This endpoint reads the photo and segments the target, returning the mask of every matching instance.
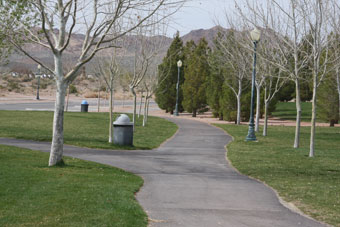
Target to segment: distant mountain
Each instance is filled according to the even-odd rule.
[[[192,40],[197,43],[198,43],[200,39],[205,38],[210,46],[212,46],[214,38],[218,33],[220,31],[225,31],[227,30],[219,26],[216,26],[210,29],[202,29],[194,30],[185,35],[181,37],[184,43]],[[28,71],[36,72],[36,63],[19,53],[14,53],[10,58],[10,62],[7,66],[10,70],[15,71],[21,72]],[[81,50],[83,41],[85,36],[81,34],[74,34],[71,39],[70,46],[65,54],[65,58],[68,62],[76,60]],[[133,58],[135,49],[134,44],[134,36],[127,36],[125,43],[122,48],[117,49],[117,55],[124,59],[125,65],[130,68],[132,64],[128,64]],[[35,56],[39,56],[45,63],[52,65],[53,63],[53,57],[51,53],[45,48],[41,46],[34,44],[28,44],[24,47],[28,52]],[[148,42],[156,42],[161,43],[162,48],[159,54],[159,58],[163,58],[165,55],[173,39],[163,36],[156,36],[148,38]],[[110,55],[112,50],[107,49],[101,52],[97,55],[100,59]]]
[[[196,43],[198,43],[200,39],[205,38],[210,46],[213,46],[213,41],[219,31],[224,31],[228,30],[220,26],[215,26],[215,27],[208,29],[203,29],[193,30],[187,34],[183,36],[182,37],[183,42],[185,43],[191,40],[192,40]]]

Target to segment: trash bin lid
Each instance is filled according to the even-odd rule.
[[[81,104],[84,105],[88,104],[89,103],[85,100],[83,100]]]
[[[116,120],[113,124],[116,125],[131,125],[134,124],[130,122],[130,118],[125,114],[121,114]]]

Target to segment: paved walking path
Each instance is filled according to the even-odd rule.
[[[263,184],[237,173],[234,169],[230,167],[225,158],[225,151],[224,146],[232,139],[221,130],[207,124],[196,121],[174,118],[170,119],[179,125],[180,129],[176,135],[159,149],[150,151],[120,151],[98,150],[65,146],[64,151],[65,155],[115,166],[142,176],[145,180],[145,184],[137,195],[137,199],[148,214],[150,219],[150,226],[173,227],[211,227],[220,226],[241,227],[245,226],[254,227],[287,227],[304,226],[308,227],[321,226],[321,224],[292,212],[280,204],[274,192]],[[0,143],[15,146],[48,152],[50,147],[49,143],[7,139],[0,138]]]

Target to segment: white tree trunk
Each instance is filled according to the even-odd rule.
[[[256,101],[257,99],[256,104],[256,117],[255,128],[255,132],[259,132],[259,128],[260,114],[260,110],[261,102],[260,98],[261,86],[259,85],[257,86],[256,87],[257,96]]]
[[[135,130],[136,122],[136,112],[137,100],[137,96],[135,91],[133,87],[131,88],[130,89],[131,93],[132,93],[134,98],[133,99],[133,130]]]
[[[236,124],[239,125],[241,124],[241,103],[242,87],[242,81],[240,80],[237,82],[239,83],[238,88],[238,93],[236,99],[237,97],[237,119]]]
[[[148,101],[147,97],[147,95],[145,98],[143,116],[143,126],[144,128],[146,124],[147,112],[147,99]]]
[[[147,99],[147,105],[146,118],[146,124],[148,121],[149,111],[150,99]]]
[[[141,92],[140,104],[139,107],[138,118],[140,118],[142,108],[143,102],[143,92]]]
[[[63,153],[63,149],[64,137],[63,132],[64,114],[65,98],[66,94],[67,84],[64,80],[61,79],[57,81],[57,87],[56,98],[54,115],[53,126],[53,131],[52,142],[49,161],[49,166],[53,166],[61,162],[62,161]],[[63,76],[64,75],[59,75],[59,78]]]
[[[299,148],[300,139],[300,135],[301,119],[301,111],[302,113],[301,105],[300,88],[300,83],[298,79],[295,80],[296,88],[296,112],[297,110],[296,122],[295,137],[294,144],[294,148]]]
[[[110,113],[109,120],[110,118],[109,122],[110,126],[109,124],[109,143],[112,143],[113,141],[113,90],[111,87],[110,91],[110,95],[109,108],[109,115]]]
[[[316,73],[313,73],[313,91],[312,106],[312,110],[311,127],[311,131],[310,144],[310,148],[309,157],[314,157],[315,141],[315,137],[316,119],[316,112],[317,104],[316,106],[317,96],[317,77]]]
[[[269,101],[266,101],[266,99],[264,104],[265,104],[264,122],[263,135],[263,136],[267,136],[268,122],[268,111]]]

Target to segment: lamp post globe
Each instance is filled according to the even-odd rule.
[[[181,68],[183,64],[181,60],[180,59],[177,63],[178,71],[178,75],[176,89],[176,104],[174,114],[174,116],[179,116],[178,109],[178,105],[179,93],[179,89],[180,73],[180,68]]]
[[[253,42],[254,46],[254,52],[253,67],[252,78],[251,95],[251,99],[250,118],[249,125],[248,134],[246,138],[246,141],[255,141],[257,140],[255,135],[254,112],[255,92],[255,88],[256,68],[256,55],[257,45],[260,40],[261,36],[261,31],[256,28],[250,32],[250,36]]]
[[[39,94],[40,83],[41,71],[41,66],[40,63],[37,67],[38,71],[36,75],[37,79],[38,79],[37,84],[37,92],[36,99],[39,100],[40,99]]]

